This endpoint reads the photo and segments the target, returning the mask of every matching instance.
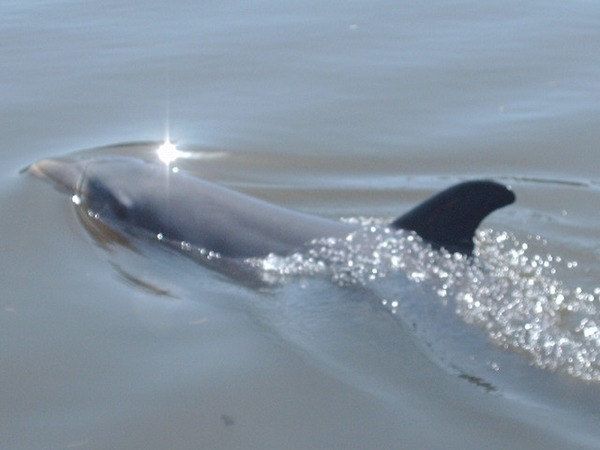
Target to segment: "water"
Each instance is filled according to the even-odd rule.
[[[9,1],[0,5],[0,32],[3,163],[0,167],[3,295],[0,300],[0,447],[9,449],[50,448],[430,448],[598,448],[599,391],[595,369],[599,248],[597,239],[598,171],[599,6],[592,2],[437,2],[421,4],[378,1],[331,4],[312,2],[148,2],[128,6],[117,2]],[[85,232],[67,199],[17,171],[37,159],[113,143],[163,139],[168,121],[171,137],[181,144],[213,152],[219,156],[194,162],[193,169],[200,176],[289,207],[329,217],[391,219],[430,194],[464,178],[493,177],[514,187],[518,203],[489,217],[479,238],[485,280],[443,290],[438,276],[450,261],[428,266],[430,278],[419,283],[396,273],[360,285],[339,283],[327,276],[298,276],[264,291],[251,289],[175,255],[152,251],[139,257],[118,246],[101,246]],[[560,355],[587,348],[583,359],[568,360],[537,345],[564,336],[570,340]],[[509,311],[501,297],[517,291],[522,301]],[[535,333],[535,340],[518,333],[518,321]]]

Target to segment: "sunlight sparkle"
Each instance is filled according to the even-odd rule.
[[[181,157],[185,156],[185,152],[179,151],[174,143],[173,143],[167,138],[163,144],[159,146],[156,152],[158,157],[164,164],[168,165],[172,162]]]

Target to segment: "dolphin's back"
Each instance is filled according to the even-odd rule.
[[[171,173],[166,167],[135,160],[125,162],[119,159],[119,164],[105,164],[89,170],[85,182],[89,206],[98,213],[101,219],[115,224],[140,229],[155,234],[160,233],[163,239],[184,242],[216,252],[227,257],[250,257],[265,256],[270,253],[287,254],[314,239],[322,237],[342,237],[351,233],[355,226],[290,210],[183,173]]]

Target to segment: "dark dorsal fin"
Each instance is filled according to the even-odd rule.
[[[473,240],[474,233],[482,220],[489,214],[497,209],[514,202],[515,194],[505,186],[495,182],[482,180],[461,183],[451,187],[435,195],[397,219],[390,225],[394,228],[414,231],[435,248],[444,248],[450,252],[456,252],[471,255],[474,247]]]

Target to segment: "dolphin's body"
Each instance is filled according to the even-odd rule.
[[[286,209],[180,172],[174,173],[167,166],[130,157],[102,156],[85,160],[69,159],[48,159],[39,161],[28,168],[28,172],[52,182],[61,190],[75,196],[105,224],[116,231],[134,235],[147,234],[172,243],[184,243],[211,251],[228,258],[262,257],[271,254],[286,255],[298,250],[306,243],[319,238],[343,238],[357,229],[358,225],[320,218]],[[483,218],[496,209],[515,201],[514,193],[501,184],[490,181],[470,181],[453,186],[422,203],[390,224],[391,228],[413,230],[434,247],[470,255],[473,249],[473,234]]]

